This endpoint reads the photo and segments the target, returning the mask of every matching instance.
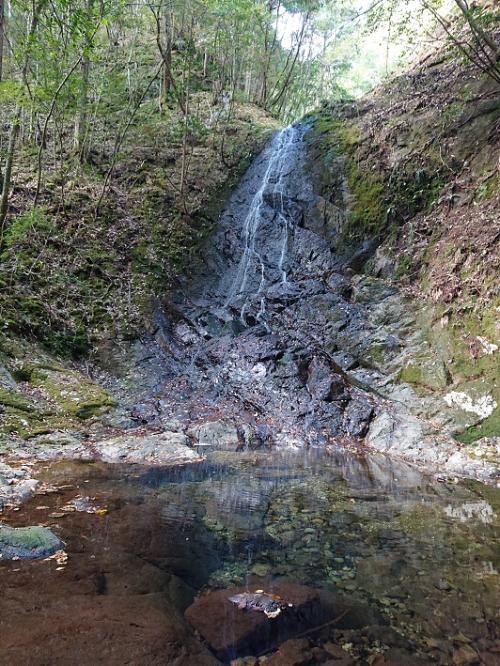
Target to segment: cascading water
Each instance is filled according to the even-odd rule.
[[[236,273],[225,302],[226,309],[242,296],[244,300],[240,313],[240,320],[245,324],[245,313],[251,296],[260,296],[260,306],[256,318],[268,328],[264,320],[266,308],[265,288],[270,280],[268,273],[273,270],[277,270],[281,282],[286,284],[287,274],[284,268],[288,243],[289,223],[285,212],[284,195],[292,146],[300,137],[300,129],[289,125],[278,133],[274,140],[266,169],[260,186],[251,201],[242,226],[243,253],[238,265]],[[258,237],[262,222],[269,213],[268,200],[272,203],[276,218],[282,228],[279,253],[276,266],[267,265],[262,250],[258,250]],[[249,293],[247,288],[252,268],[259,277],[257,289]]]

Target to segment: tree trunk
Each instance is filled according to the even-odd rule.
[[[88,116],[88,99],[90,72],[90,59],[88,54],[88,50],[91,46],[89,37],[86,38],[83,49],[83,53],[81,59],[81,88],[79,97],[78,112],[75,120],[74,135],[74,148],[81,162],[85,161],[87,151],[86,148],[87,122]],[[90,15],[93,9],[94,0],[87,0],[86,5],[86,9]]]
[[[472,31],[481,38],[488,47],[492,50],[494,57],[498,58],[500,55],[500,47],[495,41],[492,35],[488,34],[477,22],[471,14],[468,3],[463,0],[455,0],[455,2],[465,17]]]
[[[163,61],[163,67],[161,83],[161,95],[160,106],[162,107],[167,104],[169,95],[173,84],[171,67],[172,68],[173,29],[172,13],[168,2],[167,4],[163,20],[163,46],[159,42],[160,51]]]
[[[4,228],[7,215],[11,180],[17,140],[19,134],[21,121],[22,110],[20,105],[17,105],[14,114],[11,126],[7,154],[7,158],[3,177],[2,190],[0,202],[0,249],[3,243]]]
[[[0,0],[0,83],[3,79],[3,62],[4,42],[5,20],[5,4],[4,0]]]

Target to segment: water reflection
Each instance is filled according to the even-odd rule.
[[[360,457],[339,450],[310,452],[270,452],[212,453],[206,462],[173,468],[145,469],[79,465],[64,474],[73,481],[63,497],[51,496],[46,500],[47,515],[83,491],[98,505],[110,508],[105,520],[75,511],[56,524],[70,551],[68,575],[75,569],[72,580],[86,579],[76,568],[98,570],[99,590],[143,590],[155,595],[160,589],[177,609],[184,610],[197,591],[249,584],[265,586],[271,581],[284,580],[346,594],[349,600],[369,609],[419,650],[427,651],[437,663],[450,664],[458,634],[477,650],[490,650],[497,626],[496,612],[499,589],[499,541],[498,496],[492,488],[436,483],[404,463],[379,457]],[[25,594],[32,595],[48,582],[34,567]],[[33,520],[27,508],[17,516],[27,524]],[[38,522],[45,515],[32,506]],[[57,581],[53,581],[52,595],[58,595]],[[59,592],[64,598],[68,589],[66,582]],[[53,478],[59,478],[60,470],[54,465]],[[18,579],[10,577],[7,584],[15,586]],[[16,598],[23,599],[23,591],[16,590]],[[342,640],[355,640],[344,633]]]

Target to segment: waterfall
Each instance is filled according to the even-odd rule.
[[[243,253],[238,266],[235,277],[225,302],[225,307],[229,307],[234,300],[245,292],[252,267],[260,277],[257,290],[254,295],[262,295],[267,282],[266,269],[263,257],[256,248],[256,241],[265,205],[265,192],[271,192],[274,207],[277,205],[277,218],[282,227],[280,244],[281,246],[277,268],[282,282],[286,283],[287,277],[284,265],[288,243],[288,230],[289,224],[284,209],[285,168],[290,156],[290,148],[297,138],[298,134],[297,128],[289,126],[278,133],[273,142],[273,148],[269,157],[267,167],[260,186],[252,200],[242,226]],[[261,321],[265,313],[266,305],[264,294],[260,300],[260,307],[257,317]],[[241,309],[240,316],[243,322],[248,296]]]

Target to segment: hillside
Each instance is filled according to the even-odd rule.
[[[379,282],[388,281],[398,288],[413,310],[413,322],[402,338],[407,352],[384,360],[384,348],[375,363],[399,377],[399,382],[410,384],[421,398],[439,397],[443,410],[449,407],[456,411],[447,427],[465,443],[499,435],[499,301],[500,222],[498,214],[500,202],[500,99],[498,85],[471,65],[464,67],[456,50],[442,47],[430,53],[418,65],[360,101],[325,105],[318,114],[313,114],[312,149],[317,188],[325,200],[325,221],[338,252],[345,257],[345,266]],[[421,333],[419,342],[414,345],[415,332]]]
[[[193,134],[189,148],[189,162],[182,197],[177,189],[182,167],[182,139],[169,133],[170,122],[150,115],[136,123],[116,166],[112,187],[103,200],[97,217],[95,211],[114,145],[103,140],[85,167],[72,164],[72,171],[61,179],[59,160],[50,165],[42,207],[32,211],[31,202],[36,180],[36,164],[28,152],[22,157],[22,179],[12,195],[17,217],[5,233],[0,272],[0,313],[3,323],[0,335],[0,442],[8,445],[18,437],[26,438],[65,428],[81,429],[87,418],[109,410],[116,400],[92,381],[100,372],[88,362],[99,359],[106,369],[115,364],[117,356],[126,356],[130,344],[153,326],[153,300],[162,298],[172,289],[178,276],[191,270],[199,260],[200,246],[213,228],[226,197],[255,154],[260,151],[278,124],[268,114],[251,105],[238,105],[228,121],[224,107],[212,107],[207,96],[200,93],[198,103],[200,117],[203,107],[207,123],[217,114],[221,133],[207,130]]]

